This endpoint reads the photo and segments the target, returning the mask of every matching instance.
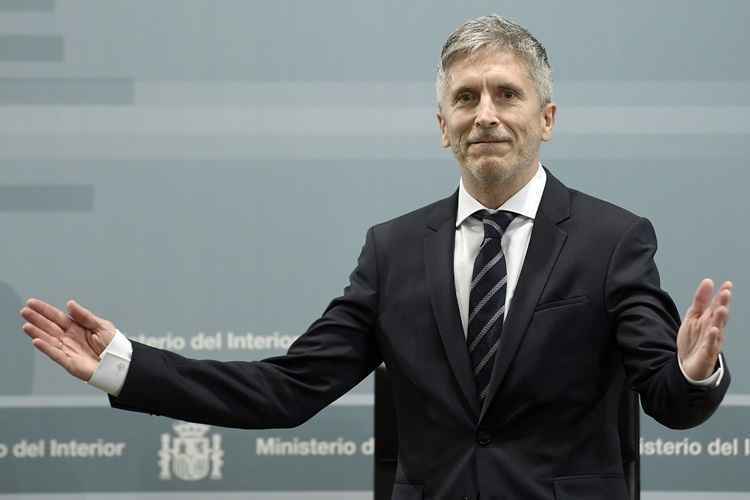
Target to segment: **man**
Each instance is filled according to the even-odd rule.
[[[114,407],[219,425],[247,428],[289,427],[301,424],[350,389],[384,360],[392,376],[398,416],[399,460],[393,499],[626,499],[617,426],[617,406],[625,383],[640,393],[645,411],[668,427],[684,428],[700,424],[717,409],[731,378],[720,354],[733,286],[727,281],[715,295],[711,280],[702,280],[682,325],[673,302],[661,288],[654,260],[656,238],[648,220],[564,186],[538,162],[540,143],[551,139],[557,107],[551,101],[551,72],[544,47],[522,27],[496,15],[469,20],[451,35],[443,48],[437,82],[439,108],[437,117],[444,146],[451,148],[461,168],[460,189],[450,197],[370,229],[357,266],[342,297],[337,298],[285,355],[255,362],[196,361],[127,340],[114,326],[71,300],[68,314],[33,298],[21,312],[27,322],[23,328],[35,346],[74,375],[108,391]]]

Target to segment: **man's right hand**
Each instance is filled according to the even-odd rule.
[[[26,321],[22,328],[24,332],[32,338],[32,343],[35,347],[76,377],[84,381],[89,381],[99,363],[99,356],[114,338],[116,331],[115,324],[98,317],[72,300],[67,303],[68,314],[43,301],[31,298],[27,301],[26,306],[19,312]]]

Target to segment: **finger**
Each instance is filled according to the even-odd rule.
[[[713,297],[712,303],[712,307],[719,305],[725,305],[723,302],[726,298],[731,297],[733,286],[732,282],[728,281],[725,281]]]
[[[27,335],[33,339],[39,339],[49,344],[54,345],[58,345],[61,341],[60,337],[56,337],[49,334],[43,330],[30,323],[25,323],[22,327],[22,329]]]
[[[710,279],[703,279],[696,290],[692,303],[689,310],[691,315],[697,317],[701,316],[710,303],[713,295],[713,281]]]
[[[25,305],[45,317],[59,326],[62,330],[66,330],[70,326],[71,320],[63,311],[45,302],[38,299],[30,298]]]
[[[728,321],[729,317],[729,307],[721,306],[716,309],[712,318],[712,327],[716,327],[721,331],[723,331]]]
[[[733,287],[733,283],[729,281],[725,281],[717,292],[712,302],[712,306],[717,307],[721,305],[728,305],[729,300],[731,300],[732,291]]]
[[[46,355],[55,362],[68,370],[69,358],[62,350],[48,343],[41,339],[37,338],[32,341],[33,346]]]
[[[29,307],[25,307],[21,309],[21,316],[28,322],[32,324],[52,337],[59,337],[63,334],[63,330],[55,323],[44,316],[35,311]]]
[[[728,307],[731,302],[732,294],[731,289],[722,289],[717,295],[716,300],[717,306],[723,306]]]
[[[67,304],[68,310],[72,318],[83,327],[91,330],[95,330],[100,327],[101,320],[90,311],[71,299]]]

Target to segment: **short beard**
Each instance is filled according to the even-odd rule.
[[[469,172],[476,181],[477,187],[482,186],[487,187],[512,185],[526,172],[533,167],[532,162],[535,160],[533,155],[525,154],[513,165],[493,165],[494,161],[480,158],[476,160],[464,158],[454,149],[454,155],[462,168]],[[481,163],[488,163],[484,165]]]
[[[481,165],[486,162],[480,159],[479,162],[465,162],[464,167],[478,182],[481,185],[489,186],[494,185],[505,185],[513,181],[518,175],[522,167],[519,165],[509,166],[511,167],[492,165],[493,164]]]

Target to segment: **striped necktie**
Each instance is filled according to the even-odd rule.
[[[486,398],[495,355],[502,331],[505,307],[507,275],[505,259],[501,246],[501,237],[516,214],[502,210],[492,214],[485,210],[472,214],[474,218],[482,221],[484,228],[484,239],[474,263],[472,279],[470,287],[467,342],[479,396],[480,404]]]

